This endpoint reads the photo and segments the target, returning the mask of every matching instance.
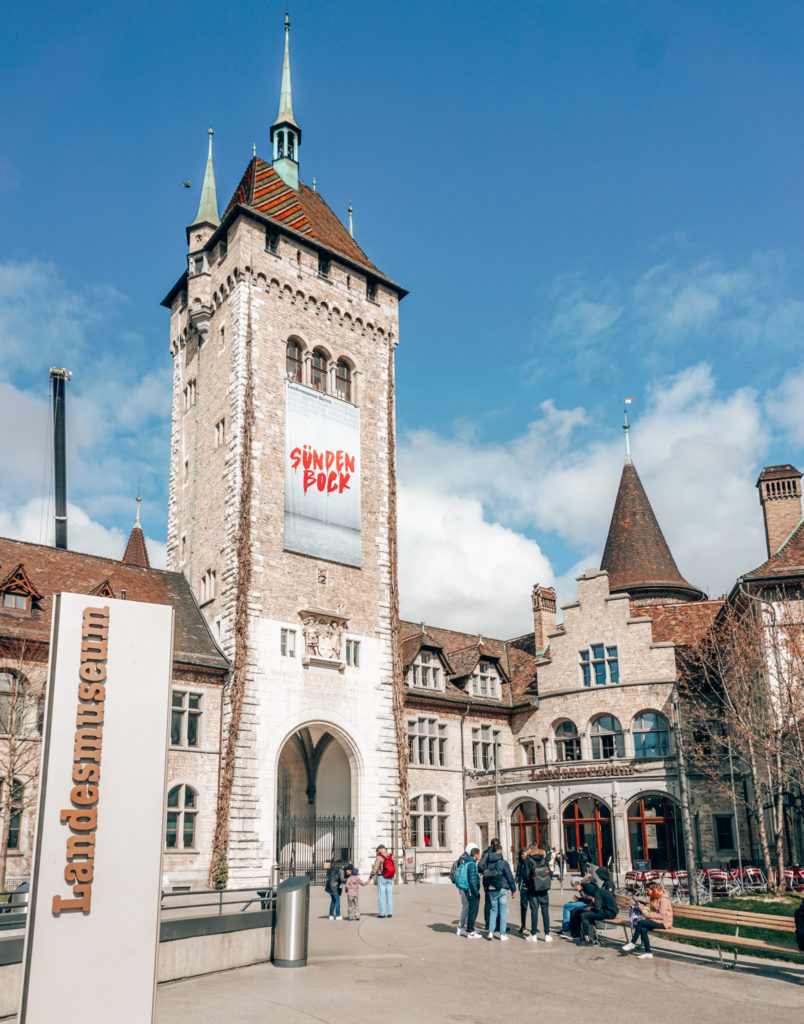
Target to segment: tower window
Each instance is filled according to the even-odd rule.
[[[352,380],[351,369],[345,361],[339,359],[336,369],[336,392],[338,397],[348,402],[352,401]]]
[[[294,136],[292,132],[289,132],[287,138],[287,145],[288,157],[291,159],[295,159],[294,146],[295,140]]]
[[[286,351],[286,371],[288,379],[298,382],[302,382],[302,372],[303,366],[301,345],[295,341],[288,341]]]
[[[326,256],[319,254],[318,259],[318,272],[320,277],[328,278],[330,269],[330,261]]]
[[[359,667],[360,653],[360,642],[356,640],[347,639],[346,644],[346,663],[348,666]]]
[[[227,255],[228,249],[228,242],[226,238],[220,240],[219,247],[219,259],[223,259]]]
[[[216,575],[215,571],[210,569],[205,572],[201,579],[200,596],[200,602],[202,605],[214,599],[215,595],[215,591]]]
[[[267,251],[276,255],[278,248],[279,234],[274,229],[270,228],[266,228],[266,238],[265,247]]]
[[[282,628],[280,638],[280,650],[283,657],[295,658],[296,642],[296,631]]]
[[[184,407],[185,413],[194,407],[196,400],[196,382],[194,378],[188,382],[183,391]]]
[[[369,301],[376,302],[376,282],[371,279],[367,279],[366,286],[366,296]]]
[[[280,158],[284,156],[284,133],[280,131],[281,132],[277,132],[277,156]]]
[[[201,274],[204,270],[204,256],[197,256],[194,260],[194,272],[196,275]]]
[[[327,359],[324,353],[320,349],[313,350],[312,360],[311,383],[314,388],[322,392],[327,392]]]
[[[214,447],[217,448],[223,445],[225,438],[225,419],[222,418],[215,426],[215,432]]]

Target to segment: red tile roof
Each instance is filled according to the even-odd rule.
[[[688,646],[697,643],[711,627],[724,602],[720,599],[678,604],[641,605],[631,604],[631,611],[634,616],[646,616],[652,618],[652,636],[654,642],[672,642],[681,646]]]
[[[649,598],[655,595],[658,601],[664,598],[694,601],[705,597],[702,591],[688,583],[680,574],[634,466],[629,462],[624,466],[600,569],[609,572],[610,593],[628,592],[632,599]]]
[[[298,190],[291,188],[268,163],[255,156],[249,164],[225,212],[224,217],[237,204],[245,205],[263,214],[279,224],[293,229],[365,268],[383,276],[358,245],[318,192],[300,182]]]
[[[174,662],[226,671],[230,665],[216,644],[183,574],[129,565],[109,559],[48,546],[0,538],[0,574],[21,564],[26,574],[41,595],[29,613],[0,607],[0,637],[49,643],[53,595],[62,592],[93,594],[108,587],[118,597],[140,602],[170,605],[174,608]]]
[[[743,576],[746,580],[771,578],[779,578],[793,576],[804,576],[804,521],[803,519],[776,553],[755,569]]]
[[[150,569],[150,562],[143,532],[140,526],[135,525],[132,529],[122,560],[124,564],[135,565]]]

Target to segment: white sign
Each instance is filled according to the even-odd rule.
[[[284,546],[287,550],[359,567],[361,563],[360,436],[360,410],[349,403],[288,380],[286,387],[285,499]]]
[[[161,864],[164,835],[164,801],[172,651],[173,611],[170,607],[62,593],[54,602],[37,824],[37,835],[29,910],[20,1024],[143,1024],[152,1020],[159,931]]]

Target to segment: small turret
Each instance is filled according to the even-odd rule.
[[[286,13],[284,25],[285,29],[285,46],[278,115],[276,120],[270,129],[270,137],[273,147],[273,167],[289,187],[298,190],[299,184],[299,171],[298,152],[301,141],[301,130],[294,120],[292,102],[289,51],[289,18]]]

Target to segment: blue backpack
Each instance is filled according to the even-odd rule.
[[[454,884],[460,889],[467,891],[469,890],[468,875],[468,860],[462,859],[458,864],[455,874],[454,880]]]

